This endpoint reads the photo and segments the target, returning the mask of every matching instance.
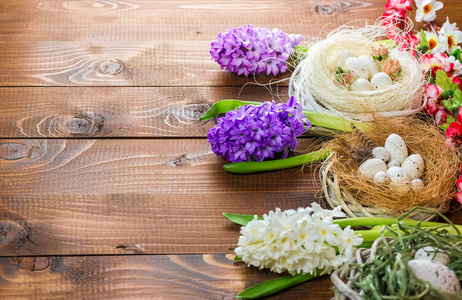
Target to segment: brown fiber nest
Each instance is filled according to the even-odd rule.
[[[456,191],[455,183],[458,175],[459,158],[457,152],[445,146],[445,138],[437,127],[429,122],[413,118],[376,118],[366,132],[361,132],[355,128],[352,133],[339,135],[327,145],[332,150],[332,154],[323,164],[320,171],[324,194],[328,203],[333,207],[341,205],[351,217],[371,216],[384,217],[396,217],[416,206],[427,207],[443,213],[447,211]],[[407,144],[409,154],[420,154],[424,160],[425,168],[422,178],[425,186],[422,192],[411,191],[404,194],[399,194],[391,189],[388,185],[379,185],[359,173],[359,164],[371,157],[372,148],[379,146],[383,147],[388,136],[393,133],[400,135]],[[434,215],[422,213],[411,217],[421,220],[430,220]]]

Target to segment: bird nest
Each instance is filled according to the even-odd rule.
[[[320,177],[325,199],[331,207],[342,206],[345,212],[351,217],[396,217],[416,206],[425,207],[443,213],[447,211],[456,191],[455,182],[458,176],[459,156],[453,149],[445,146],[445,138],[433,124],[413,118],[384,118],[375,120],[365,133],[356,129],[352,133],[340,135],[328,143],[328,148],[332,149],[332,153],[320,168]],[[406,143],[410,154],[420,154],[425,163],[425,169],[421,178],[425,185],[422,191],[411,190],[406,193],[399,193],[390,186],[376,183],[359,172],[359,165],[370,157],[373,148],[377,146],[383,146],[388,136],[394,133],[400,135]],[[435,214],[423,212],[417,212],[409,217],[418,220],[431,220]]]
[[[363,55],[370,55],[373,48],[379,47],[376,42],[387,38],[384,26],[377,25],[358,27],[343,26],[330,34],[324,39],[312,45],[307,45],[309,50],[298,59],[298,64],[291,77],[289,85],[289,94],[297,99],[305,110],[318,112],[351,120],[367,121],[372,117],[371,113],[388,117],[400,116],[416,114],[425,106],[424,85],[425,81],[417,59],[408,52],[397,47],[391,50],[388,57],[399,62],[401,66],[401,71],[398,77],[394,80],[392,85],[383,89],[371,91],[352,91],[343,85],[336,84],[337,56],[344,51],[348,51],[357,57]],[[383,68],[384,61],[379,68]]]

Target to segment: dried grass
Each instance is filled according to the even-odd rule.
[[[425,168],[422,178],[425,186],[422,192],[411,191],[405,194],[398,194],[388,186],[377,184],[360,174],[358,168],[361,162],[368,158],[360,153],[371,153],[372,148],[367,147],[364,135],[358,131],[348,134],[343,134],[330,141],[328,145],[333,151],[331,170],[336,176],[341,189],[350,193],[358,203],[366,207],[379,208],[392,216],[397,216],[416,206],[435,208],[442,212],[447,212],[450,200],[454,197],[456,189],[455,184],[458,174],[458,168],[460,161],[458,154],[452,149],[444,145],[445,139],[437,127],[428,122],[414,118],[376,118],[366,134],[368,139],[380,146],[384,146],[386,138],[393,133],[400,135],[404,140],[408,147],[409,154],[419,154],[424,158]]]

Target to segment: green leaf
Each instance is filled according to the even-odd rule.
[[[299,274],[294,276],[290,275],[282,277],[263,282],[246,289],[237,295],[236,298],[255,299],[271,295],[291,287],[318,277],[321,272],[322,271],[318,270],[317,274],[313,275],[308,274],[304,275]]]
[[[427,39],[425,34],[423,30],[423,28],[420,33],[421,40],[420,43],[417,48],[420,52],[425,53],[429,50],[429,47]]]
[[[231,100],[223,100],[219,101],[212,105],[212,107],[205,113],[200,117],[200,120],[206,120],[211,118],[221,113],[225,113],[232,110],[236,109],[238,107],[248,105],[258,105],[262,104],[259,102],[245,101],[235,100],[229,99]]]
[[[234,261],[241,261],[242,259],[243,258],[236,255],[234,258]]]
[[[451,79],[449,78],[445,72],[440,69],[437,72],[436,81],[435,81],[437,85],[445,91],[454,91],[459,90],[459,86],[458,85],[453,83]]]
[[[460,48],[456,49],[452,54],[451,52],[450,56],[454,56],[455,58],[461,62],[462,62],[461,57],[461,49]]]
[[[462,92],[460,90],[456,90],[453,96],[452,101],[453,105],[457,110],[461,107],[462,103]]]
[[[445,124],[437,126],[442,130],[445,131],[449,128],[449,124],[448,123],[445,123]]]
[[[247,225],[248,223],[254,219],[254,216],[252,215],[244,215],[227,213],[223,213],[223,217],[224,215],[230,221],[243,226]],[[261,218],[259,217],[259,219],[263,219]]]
[[[446,109],[455,113],[457,113],[459,109],[462,105],[462,92],[459,90],[457,90],[453,93],[452,98],[446,100],[442,100],[442,103],[443,105]]]
[[[316,151],[297,156],[292,157],[283,159],[263,161],[239,162],[229,163],[223,166],[223,169],[231,173],[244,174],[263,172],[270,171],[286,169],[305,165],[305,164],[323,160],[327,158],[330,154],[330,149],[322,149],[317,151]]]
[[[447,120],[446,118],[446,123],[442,125],[439,126],[439,128],[445,131],[449,128],[449,124],[456,121],[456,118],[452,117],[454,116],[448,115]]]
[[[309,48],[307,47],[300,46],[296,46],[294,50],[296,50],[294,51],[300,53],[304,53],[308,52]]]

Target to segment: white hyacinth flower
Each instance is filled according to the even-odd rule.
[[[440,36],[444,36],[447,40],[448,48],[448,52],[450,53],[454,52],[458,47],[459,49],[458,45],[462,40],[462,33],[458,28],[456,22],[451,24],[448,17],[447,20],[443,25],[439,33]]]
[[[446,52],[448,49],[448,41],[447,37],[443,36],[441,36],[433,32],[424,31],[425,35],[428,42],[429,52],[427,53],[431,53],[433,54],[437,53]]]
[[[354,231],[348,227],[344,229],[333,223],[333,217],[345,217],[340,207],[330,210],[322,209],[317,203],[313,203],[311,207],[282,211],[278,208],[263,216],[263,220],[259,220],[256,216],[251,222],[241,228],[241,233],[235,253],[247,264],[261,269],[267,268],[274,272],[281,273],[287,271],[293,275],[301,273],[315,274],[318,270],[322,270],[323,274],[329,273],[338,268],[352,257],[355,247],[361,244],[363,239],[354,235]],[[333,246],[338,246],[338,254]]]
[[[415,0],[415,3],[417,7],[416,14],[416,21],[419,22],[426,21],[424,22],[429,22],[435,20],[436,16],[436,11],[441,9],[442,7],[443,9],[443,3],[439,1],[431,0]]]

